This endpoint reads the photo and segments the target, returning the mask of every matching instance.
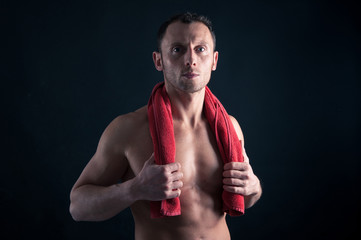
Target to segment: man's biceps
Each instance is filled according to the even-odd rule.
[[[117,183],[124,175],[126,173],[128,166],[127,159],[113,159],[101,158],[98,156],[91,159],[83,171],[81,177],[83,176],[85,181],[87,181],[93,184],[105,186]]]

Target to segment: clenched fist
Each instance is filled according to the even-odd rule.
[[[171,199],[180,196],[181,192],[180,188],[183,186],[183,182],[181,180],[183,174],[180,170],[182,166],[178,163],[172,163],[164,165],[159,165],[155,164],[154,155],[153,153],[150,158],[145,162],[143,168],[135,178],[136,182],[136,191],[140,194],[139,197],[142,200],[158,201],[166,199]]]
[[[224,176],[223,183],[223,188],[227,191],[245,196],[245,197],[257,194],[261,191],[260,183],[258,178],[253,172],[251,165],[249,163],[249,158],[243,150],[244,162],[230,162],[225,164],[224,167],[223,178]]]

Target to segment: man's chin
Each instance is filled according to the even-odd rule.
[[[198,85],[190,84],[186,84],[181,87],[181,90],[187,93],[196,93],[202,90],[203,90],[206,85]]]
[[[197,80],[196,78],[192,79],[182,77],[176,82],[165,79],[166,85],[167,86],[168,85],[180,92],[188,93],[193,94],[191,93],[196,93],[203,90],[208,83],[210,81],[206,81],[200,82],[198,78]]]
[[[181,80],[181,84],[180,88],[185,92],[190,93],[195,93],[200,91],[203,90],[208,83],[208,81],[206,82],[199,82],[199,79],[193,78],[195,79],[186,79],[182,81]]]

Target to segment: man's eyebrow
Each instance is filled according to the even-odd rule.
[[[195,45],[205,45],[209,46],[210,44],[208,42],[202,41],[197,44]]]
[[[169,45],[171,46],[175,46],[182,45],[180,46],[186,45],[184,43],[180,42],[174,42]]]
[[[180,42],[174,42],[169,45],[171,46],[182,46],[187,45],[187,44]],[[201,42],[196,42],[195,44],[196,46],[201,45],[205,45],[209,46],[210,45],[209,43],[204,41],[199,41]]]

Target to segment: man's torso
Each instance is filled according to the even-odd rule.
[[[176,145],[176,157],[175,161],[181,164],[183,186],[180,198],[182,214],[180,216],[155,219],[150,219],[150,206],[148,201],[139,201],[133,204],[131,208],[134,217],[136,230],[136,239],[230,239],[229,232],[225,220],[225,216],[222,210],[222,177],[223,167],[214,136],[205,118],[196,127],[192,128],[184,126],[180,121],[173,120]],[[124,181],[132,178],[140,172],[146,160],[150,157],[153,152],[153,145],[149,131],[147,115],[147,108],[143,107],[135,112],[128,115],[132,123],[129,131],[133,131],[127,145],[125,154],[129,163],[129,167],[123,180]]]

